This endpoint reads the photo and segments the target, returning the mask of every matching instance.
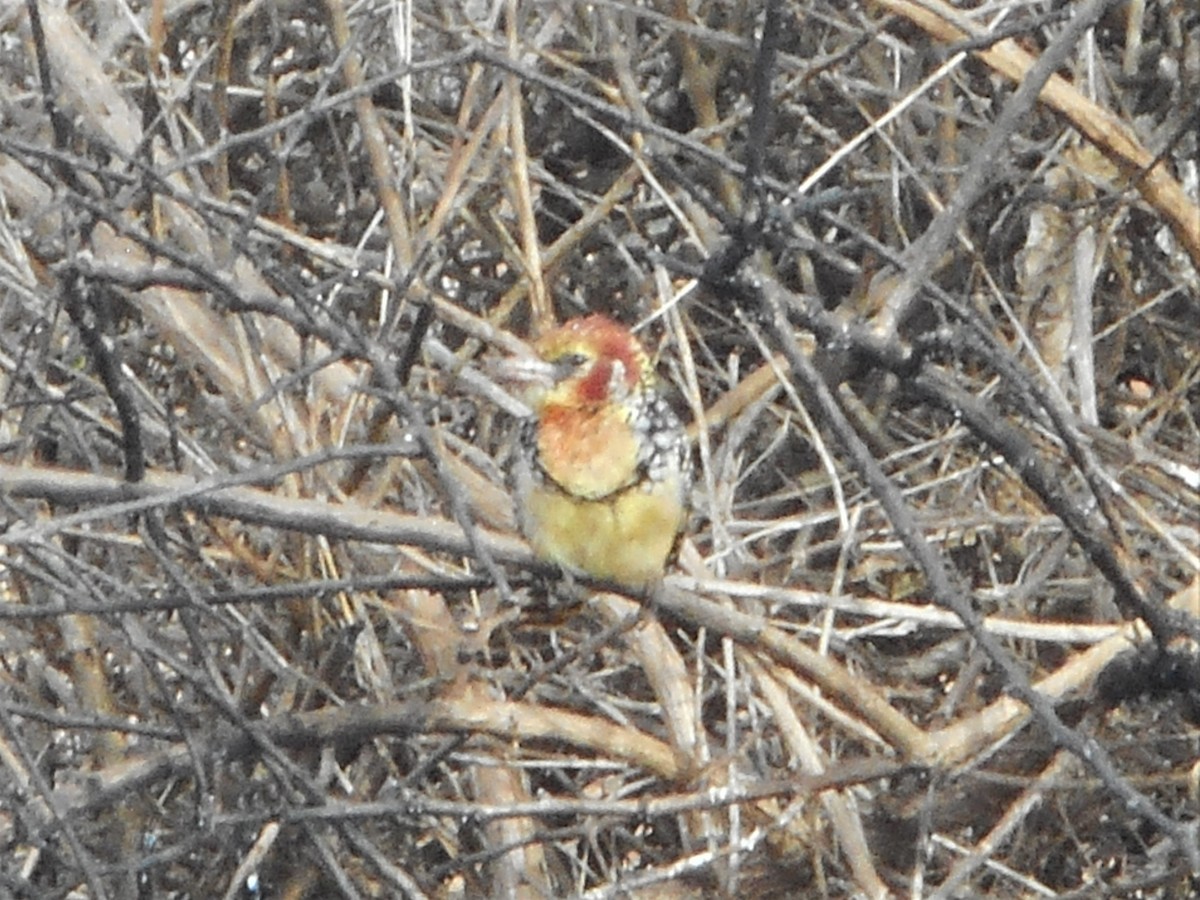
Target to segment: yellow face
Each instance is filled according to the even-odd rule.
[[[542,336],[534,345],[540,359],[549,367],[541,380],[543,389],[531,399],[536,412],[547,406],[578,408],[610,402],[621,402],[642,383],[646,384],[653,374],[649,360],[639,342],[623,327],[604,316],[595,315],[580,319],[572,320]]]

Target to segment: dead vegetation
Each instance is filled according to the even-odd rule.
[[[19,897],[885,897],[1188,897],[1200,875],[1200,625],[1200,175],[1200,12],[1191,0],[1087,0],[954,8],[938,0],[843,3],[301,3],[89,2],[60,6],[0,3],[0,498],[4,511],[0,565],[0,895]],[[692,528],[668,579],[650,599],[598,592],[539,570],[514,532],[504,476],[507,436],[521,407],[491,381],[489,363],[547,324],[591,309],[639,324],[694,431],[699,472]]]

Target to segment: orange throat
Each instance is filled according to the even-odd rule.
[[[548,404],[541,412],[538,442],[540,461],[547,475],[565,491],[586,499],[600,499],[632,484],[638,479],[637,448],[636,436],[623,410],[607,406],[572,407],[563,405]]]

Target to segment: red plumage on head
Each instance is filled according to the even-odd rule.
[[[616,366],[620,366],[620,380],[626,393],[632,391],[649,372],[649,361],[641,345],[627,327],[602,314],[595,314],[585,317],[571,320],[542,336],[535,344],[543,358],[554,360],[575,350],[585,351],[596,360],[587,373],[575,386],[578,400],[584,403],[599,403],[609,400]]]

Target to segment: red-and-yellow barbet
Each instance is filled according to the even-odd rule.
[[[641,344],[626,327],[601,314],[568,321],[543,335],[533,344],[537,359],[516,362],[511,366],[529,386],[527,398],[533,414],[522,423],[517,442],[512,479],[520,527],[538,557],[568,570],[640,589],[658,582],[687,517],[692,480],[690,445],[681,422],[657,389],[654,368]]]

